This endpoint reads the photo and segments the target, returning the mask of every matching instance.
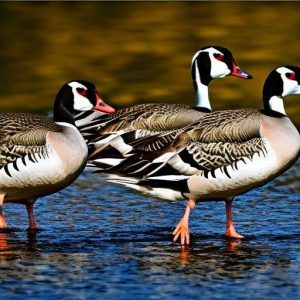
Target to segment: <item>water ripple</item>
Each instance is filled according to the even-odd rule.
[[[237,299],[250,299],[265,298],[280,299],[284,296],[293,299],[299,292],[299,247],[300,241],[299,218],[299,185],[287,184],[300,169],[298,165],[270,184],[239,197],[234,203],[234,216],[236,227],[246,238],[241,241],[226,239],[223,235],[225,228],[224,204],[215,202],[199,203],[192,214],[190,227],[192,235],[191,246],[183,248],[173,243],[171,233],[184,211],[185,201],[171,202],[143,197],[123,187],[107,184],[104,179],[89,173],[84,173],[76,183],[59,193],[38,200],[36,207],[36,217],[43,230],[36,232],[26,232],[27,221],[24,207],[17,205],[8,205],[4,207],[6,218],[13,227],[7,232],[0,232],[0,293],[7,295],[7,299],[16,299],[24,297],[50,299],[83,299],[92,298],[99,294],[114,299],[142,298],[157,299],[175,299],[205,297],[221,299],[226,291],[227,296]]]

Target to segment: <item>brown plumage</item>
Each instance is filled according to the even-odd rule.
[[[33,205],[38,197],[51,194],[67,186],[75,180],[85,166],[87,159],[87,147],[84,140],[74,124],[73,114],[91,109],[96,109],[109,113],[115,111],[102,101],[97,93],[93,84],[83,81],[73,81],[64,85],[58,93],[54,105],[54,121],[46,117],[33,114],[16,113],[8,114],[0,114],[0,228],[6,228],[7,224],[2,214],[2,204],[11,202],[25,204],[27,209],[30,229],[37,229],[33,214]]]
[[[300,150],[300,137],[298,131],[285,113],[283,103],[283,96],[295,94],[300,94],[300,68],[291,66],[284,66],[272,71],[266,80],[263,91],[264,108],[260,110],[256,109],[229,110],[210,113],[187,127],[167,133],[142,139],[136,142],[127,159],[107,171],[124,177],[112,179],[116,182],[124,184],[146,193],[160,197],[175,200],[184,196],[189,199],[185,214],[174,232],[175,240],[181,235],[181,244],[189,243],[188,216],[196,201],[219,200],[224,200],[226,204],[227,223],[225,236],[236,238],[242,238],[235,230],[232,221],[231,205],[234,197],[269,182],[293,165],[298,158]]]
[[[208,95],[208,85],[212,79],[224,77],[230,75],[248,79],[253,77],[240,69],[237,65],[232,55],[228,49],[216,46],[209,46],[202,49],[195,54],[192,60],[191,72],[196,96],[196,108],[181,104],[154,103],[137,105],[121,110],[112,116],[96,116],[92,119],[84,114],[77,116],[78,128],[85,138],[89,146],[89,157],[90,165],[102,165],[101,158],[109,158],[109,152],[120,152],[120,158],[124,157],[131,148],[131,143],[140,138],[171,130],[176,130],[192,123],[211,111]],[[88,124],[84,124],[84,117],[89,119]]]

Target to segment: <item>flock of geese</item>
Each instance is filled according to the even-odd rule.
[[[234,197],[266,183],[283,173],[296,162],[300,151],[300,137],[298,131],[286,114],[283,101],[284,96],[300,93],[300,68],[293,66],[281,66],[272,71],[268,76],[263,87],[263,109],[247,109],[212,111],[208,91],[208,86],[211,80],[231,75],[246,79],[253,78],[238,66],[229,50],[218,46],[208,46],[198,51],[192,59],[191,70],[196,98],[196,107],[179,104],[154,103],[137,105],[116,111],[102,100],[93,84],[82,80],[77,80],[66,83],[59,91],[54,102],[54,120],[39,115],[18,113],[0,115],[0,228],[7,229],[7,224],[2,212],[2,205],[8,202],[26,204],[30,230],[39,228],[34,219],[33,206],[37,198],[57,192],[72,183],[85,168],[104,174],[109,181],[124,185],[155,197],[172,200],[187,198],[187,204],[185,212],[173,233],[175,243],[179,238],[182,245],[190,243],[189,224],[189,216],[197,201],[226,201],[226,225],[225,236],[232,238],[243,238],[235,229],[232,219],[232,204]]]

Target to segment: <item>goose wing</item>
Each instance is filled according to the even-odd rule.
[[[195,110],[186,105],[150,103],[138,105],[121,110],[113,115],[104,115],[96,117],[93,120],[92,115],[85,118],[89,119],[89,124],[83,124],[83,123],[79,116],[76,123],[80,131],[87,140],[88,143],[99,152],[103,150],[103,145],[109,145],[108,141],[117,136],[123,140],[125,145],[128,145],[123,138],[123,135],[130,132],[130,140],[136,140],[142,137],[154,135],[164,132],[168,132],[186,126],[204,115],[202,111]],[[124,136],[125,140],[129,136]]]
[[[190,108],[185,105],[163,104],[146,104],[144,105],[138,105],[115,114],[114,116],[104,117],[98,120],[95,124],[85,128],[81,127],[80,130],[86,139],[89,147],[89,159],[91,164],[101,162],[102,167],[103,158],[108,163],[109,153],[119,153],[120,159],[125,158],[135,145],[136,150],[141,143],[147,143],[153,150],[157,147],[155,138],[146,139],[152,136],[156,137],[163,133],[168,133],[175,129],[181,128],[191,123],[196,119],[199,119],[204,113]],[[173,140],[175,135],[166,135],[167,143],[169,143]],[[111,160],[108,165],[116,162]],[[150,144],[150,141],[153,141],[153,148]],[[162,138],[160,135],[159,143]],[[163,145],[159,145],[161,148]]]
[[[48,118],[42,116],[31,114],[0,114],[0,167],[4,167],[9,163],[13,163],[16,167],[16,159],[21,158],[25,163],[25,155],[32,161],[36,161],[35,155],[46,156],[46,136],[48,131],[60,132],[60,127]]]
[[[129,124],[139,116],[144,113],[152,110],[156,108],[157,104],[143,104],[137,105],[123,109],[118,111],[114,114],[101,114],[93,112],[89,112],[79,113],[74,119],[77,126],[81,133],[89,134],[97,132],[98,135],[110,133],[125,127],[125,124]],[[120,123],[123,125],[118,125]]]
[[[159,169],[157,169],[156,174],[159,170],[160,175],[167,175],[171,166],[178,174],[191,175],[198,173],[199,171],[203,171],[205,176],[207,177],[209,173],[214,177],[215,170],[219,169],[229,177],[227,169],[230,165],[234,169],[238,170],[238,162],[242,161],[246,164],[246,160],[252,160],[255,154],[266,156],[266,152],[265,141],[261,138],[253,138],[242,142],[212,142],[206,143],[196,142],[192,142],[172,156],[168,160],[163,163]],[[151,174],[151,176],[155,176],[155,174]],[[168,166],[168,171],[166,167],[166,166]]]
[[[212,113],[204,117],[197,122],[183,129],[159,136],[154,136],[143,141],[137,142],[134,147],[137,154],[132,156],[125,160],[119,165],[114,167],[110,172],[116,172],[124,176],[135,176],[144,177],[177,174],[191,175],[201,171],[214,173],[217,168],[223,168],[225,173],[228,165],[236,167],[238,161],[252,158],[255,154],[264,155],[266,151],[264,141],[260,135],[260,115],[258,110],[236,110],[234,111],[225,111]]]

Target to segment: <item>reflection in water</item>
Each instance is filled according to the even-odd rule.
[[[211,236],[206,237],[202,236],[203,243],[184,248],[168,242],[166,244],[166,235],[151,233],[159,238],[155,239],[147,239],[142,232],[133,232],[134,238],[128,239],[122,238],[103,240],[93,239],[91,235],[81,234],[79,240],[75,242],[62,236],[59,238],[53,236],[54,233],[50,231],[41,233],[31,232],[27,233],[27,239],[23,240],[18,237],[25,233],[21,231],[17,232],[1,233],[1,245],[0,260],[3,264],[4,260],[10,262],[17,259],[22,264],[36,265],[37,260],[41,260],[42,264],[46,266],[53,263],[60,269],[68,264],[75,265],[79,268],[83,268],[97,264],[99,268],[103,268],[109,265],[113,261],[128,261],[134,260],[138,263],[140,271],[147,269],[147,273],[154,273],[150,276],[155,276],[159,273],[162,277],[166,270],[177,272],[178,266],[186,267],[191,271],[195,272],[202,276],[207,276],[203,272],[203,268],[208,268],[213,272],[220,272],[225,274],[227,269],[238,262],[234,259],[239,258],[238,266],[239,271],[245,269],[245,264],[249,268],[249,261],[257,257],[261,254],[262,248],[255,246],[243,246],[240,242],[223,239],[212,242],[208,242]],[[31,270],[24,270],[23,276],[18,270],[19,278],[30,276],[33,280],[37,275],[37,269],[31,267]],[[106,254],[102,257],[101,252],[103,248],[110,250],[115,249],[108,255]],[[104,258],[104,263],[98,260],[100,257]],[[10,272],[15,273],[13,266]],[[231,253],[236,253],[235,258]],[[79,243],[82,247],[77,247]],[[235,274],[230,274],[231,278]],[[0,279],[4,277],[0,275]]]
[[[181,247],[180,255],[180,259],[181,265],[185,265],[189,262],[189,258],[190,254],[189,249],[186,247]]]
[[[143,256],[139,258],[139,273],[143,275],[143,280],[146,285],[151,282],[157,282],[167,277],[168,281],[164,281],[164,288],[170,289],[174,288],[174,281],[176,277],[177,282],[185,282],[188,286],[186,289],[183,285],[179,285],[183,290],[188,291],[189,295],[193,295],[194,291],[189,291],[188,287],[200,287],[204,288],[203,292],[207,293],[206,287],[213,286],[213,289],[221,298],[222,292],[216,292],[216,284],[223,289],[228,290],[223,284],[225,282],[230,285],[237,285],[237,291],[239,291],[238,285],[249,280],[259,285],[256,280],[256,275],[261,274],[261,281],[270,280],[269,284],[272,285],[271,281],[279,279],[272,273],[275,269],[282,268],[281,272],[287,271],[290,267],[291,260],[285,258],[279,265],[275,254],[272,258],[272,251],[268,246],[256,245],[252,245],[248,243],[242,244],[233,251],[226,248],[226,243],[221,243],[215,240],[212,244],[205,242],[200,245],[194,245],[188,249],[184,249],[162,246],[150,246],[145,249]],[[255,293],[249,292],[249,299],[255,295]]]
[[[28,231],[27,234],[27,239],[28,237],[26,245],[28,248],[28,250],[33,251],[35,252],[40,250],[38,246],[37,247],[38,242],[37,239],[38,231]]]
[[[238,251],[242,243],[242,241],[240,240],[233,239],[235,240],[228,240],[227,243],[227,247],[228,251],[233,251],[231,252]]]
[[[61,299],[67,298],[66,293],[76,298],[77,293],[91,297],[100,292],[109,294],[116,292],[120,296],[144,295],[148,298],[155,293],[163,297],[168,295],[181,300],[183,295],[194,298],[198,292],[196,288],[201,288],[205,297],[212,293],[221,297],[224,290],[230,296],[232,292],[230,286],[235,285],[234,292],[241,293],[250,282],[253,287],[249,294],[249,300],[260,290],[269,295],[271,287],[275,298],[279,297],[281,291],[276,286],[280,283],[286,285],[285,292],[292,295],[293,291],[289,289],[296,280],[294,269],[294,250],[299,236],[291,234],[282,236],[272,235],[268,237],[258,236],[239,241],[227,239],[221,236],[209,234],[193,234],[194,241],[190,247],[184,248],[171,242],[169,237],[170,227],[157,227],[147,231],[140,220],[134,228],[129,227],[141,212],[139,203],[129,209],[125,218],[99,213],[97,223],[95,213],[91,213],[87,210],[79,212],[85,220],[81,228],[78,220],[77,229],[70,227],[67,220],[62,228],[52,228],[39,232],[27,232],[20,230],[0,234],[3,247],[0,252],[0,266],[6,272],[0,272],[1,289],[9,286],[13,291],[18,285],[19,293],[26,295],[29,289],[36,290],[32,282],[37,284],[39,293],[47,292],[58,294]],[[97,230],[96,225],[100,222],[106,223],[118,217],[119,222],[111,222],[109,231]],[[69,208],[70,216],[77,214],[75,209]],[[93,226],[88,225],[93,218]],[[121,203],[115,202],[116,208]],[[106,202],[98,208],[105,207]],[[166,210],[163,204],[160,209]],[[46,214],[51,214],[50,208]],[[7,281],[9,277],[15,280]],[[76,188],[72,191],[76,194]],[[213,227],[213,223],[208,224]],[[118,225],[122,225],[118,230]]]
[[[27,234],[20,230],[11,228],[13,229],[4,230],[6,231],[4,232],[0,232],[0,260],[7,259],[9,260],[18,257],[15,255],[19,252],[17,251],[26,252],[36,252],[40,250],[37,246],[37,236],[38,232],[30,231],[27,232]],[[27,239],[23,240],[19,240],[18,237],[18,233],[20,233],[20,231],[22,235],[27,236]]]
[[[7,238],[7,234],[5,233],[0,233],[0,251],[7,250],[8,248]]]
[[[183,266],[189,264],[191,259],[191,256],[194,256],[192,255],[197,253],[196,252],[194,252],[193,246],[191,249],[189,246],[181,246],[180,249],[180,258],[179,260],[181,265]],[[242,241],[241,240],[233,239],[227,239],[226,242],[226,251],[232,252],[236,252],[240,250],[242,245]],[[210,251],[208,251],[207,255],[210,256]]]

